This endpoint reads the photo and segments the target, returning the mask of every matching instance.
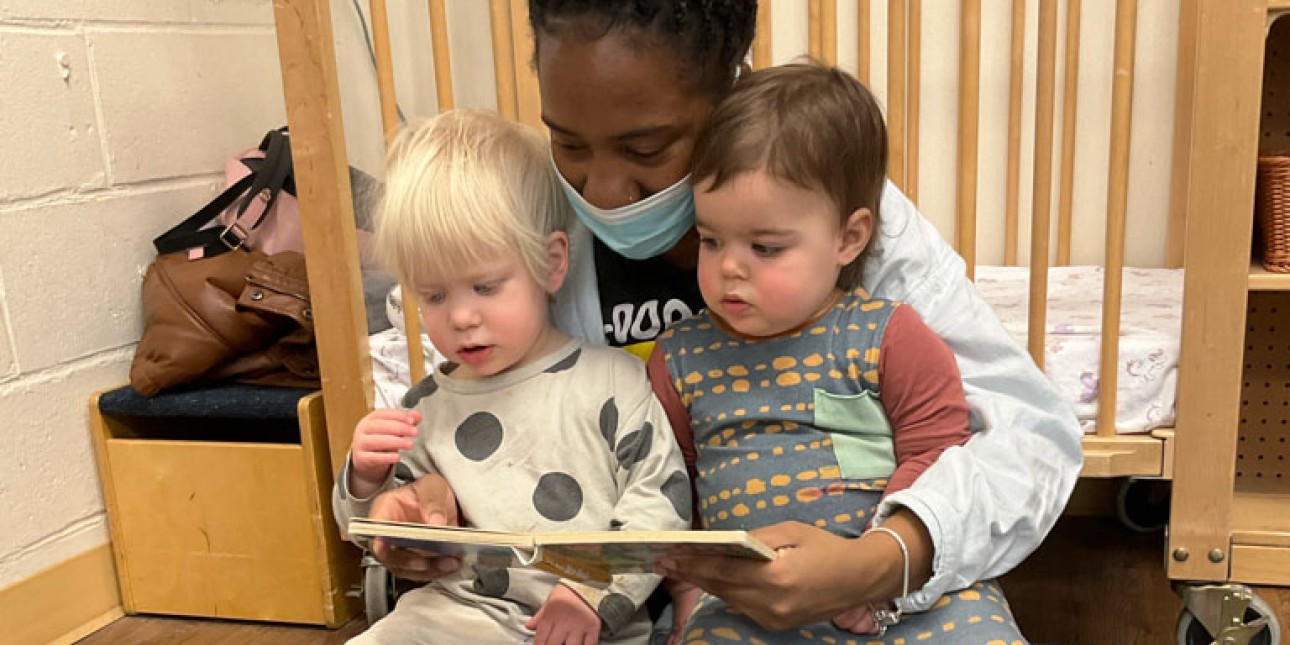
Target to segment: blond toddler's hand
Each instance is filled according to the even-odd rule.
[[[414,410],[381,409],[370,412],[358,423],[353,434],[351,447],[350,490],[356,497],[365,498],[374,493],[387,478],[392,467],[399,462],[399,451],[412,449],[417,432],[417,425],[421,419],[420,413]]]
[[[594,645],[598,643],[601,626],[601,620],[594,610],[573,590],[562,584],[556,584],[545,602],[536,614],[525,624],[526,628],[535,631],[533,645]]]
[[[666,580],[665,584],[673,600],[673,622],[666,645],[679,645],[684,634],[684,630],[690,616],[696,607],[702,590],[698,587],[679,581]]]

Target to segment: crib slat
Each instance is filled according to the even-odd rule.
[[[384,0],[370,0],[372,29],[383,130],[387,147],[397,133],[400,125],[397,104],[397,96],[394,79],[387,6]],[[409,285],[401,284],[404,297],[404,322],[408,340],[408,352],[410,375],[413,382],[418,382],[425,377],[424,352],[420,336],[420,322],[414,289],[410,289]]]
[[[455,109],[455,100],[451,67],[451,52],[447,24],[446,8],[443,0],[429,0],[429,11],[437,105],[440,113]],[[403,316],[411,383],[417,383],[424,379],[426,375],[423,344],[421,338],[421,322],[419,316],[419,307],[415,290],[409,289],[407,285],[401,285],[404,303]]]
[[[906,166],[905,153],[906,140],[905,119],[906,109],[905,105],[906,93],[905,57],[906,48],[905,0],[888,0],[887,108],[889,147],[889,175],[891,180],[904,191]]]
[[[908,0],[907,45],[907,61],[906,112],[907,116],[905,190],[906,195],[916,206],[918,202],[919,180],[919,153],[921,82],[921,0]]]
[[[429,8],[433,63],[434,67],[437,105],[440,113],[453,109],[455,102],[452,80],[450,44],[448,35],[446,11],[444,0],[429,0]]]
[[[871,54],[870,43],[872,36],[871,21],[872,23],[870,0],[858,0],[857,53],[857,78],[868,87],[870,85],[871,73]]]
[[[388,19],[388,13],[385,0],[369,0],[374,54],[376,61],[376,69],[380,110],[384,135],[387,142],[391,140],[397,132],[399,124]]]
[[[957,226],[958,250],[965,260],[969,279],[974,278],[976,263],[976,247],[979,129],[981,0],[961,0],[960,34],[959,99],[959,122],[957,200]]]
[[[837,65],[837,0],[821,0],[821,23],[820,28],[821,50],[821,58],[825,64],[832,66]]]
[[[1125,230],[1131,135],[1137,1],[1133,0],[1117,0],[1112,107],[1111,138],[1109,166],[1105,266],[1099,388],[1098,436],[1114,436],[1119,353],[1118,349],[1125,242]]]
[[[513,76],[516,84],[517,119],[522,123],[535,128],[545,130],[545,126],[541,121],[540,91],[535,69],[530,63],[534,51],[532,35],[528,17],[528,0],[510,0],[511,12],[512,57],[511,62]]]
[[[498,113],[505,118],[511,120],[517,119],[518,113],[516,82],[513,63],[514,59],[511,18],[511,10],[509,0],[489,0],[491,36]]]
[[[762,0],[758,3],[756,22],[756,29],[752,49],[752,69],[762,69],[768,67],[772,64],[772,27],[771,23],[772,11],[772,2],[768,0]]]
[[[305,247],[309,258],[358,258],[358,253],[347,156],[345,146],[330,4],[327,0],[279,0],[273,3],[287,116],[293,140],[293,159],[301,211],[310,215],[302,221]],[[372,407],[373,396],[370,353],[358,263],[317,261],[307,263],[324,398],[332,472],[337,472],[347,456],[353,427]]]
[[[820,62],[824,61],[823,50],[822,17],[824,0],[808,0],[808,55],[813,61]]]
[[[1040,0],[1035,130],[1035,141],[1030,272],[1030,292],[1027,341],[1030,353],[1038,366],[1043,369],[1046,327],[1047,279],[1048,275],[1053,143],[1055,74],[1055,44],[1057,36],[1057,11],[1056,0]]]
[[[823,64],[832,66],[837,64],[837,0],[810,0],[808,7],[808,53],[813,60]]]
[[[1009,87],[1006,173],[1005,188],[1004,265],[1015,266],[1018,262],[1021,132],[1023,99],[1022,95],[1025,53],[1025,12],[1026,0],[1012,0],[1011,15]]]
[[[1071,262],[1071,245],[1073,182],[1076,146],[1076,119],[1078,107],[1078,89],[1080,22],[1080,0],[1068,0],[1065,60],[1062,136],[1062,157],[1060,171],[1058,207],[1058,234],[1057,265],[1069,266]]]

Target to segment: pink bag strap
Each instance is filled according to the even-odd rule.
[[[234,249],[240,248],[250,231],[260,226],[282,190],[294,195],[295,187],[288,134],[285,127],[267,132],[259,147],[265,154],[264,158],[245,158],[240,160],[250,170],[249,174],[235,182],[191,216],[154,239],[153,244],[159,255],[188,250],[196,252],[200,248],[200,257],[212,257]],[[267,190],[268,198],[266,206],[256,221],[247,226],[239,220],[252,201]],[[205,227],[236,202],[238,218],[226,226]]]

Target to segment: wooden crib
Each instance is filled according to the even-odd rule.
[[[1197,591],[1206,582],[1290,586],[1290,475],[1286,400],[1290,402],[1290,342],[1274,331],[1278,321],[1290,322],[1290,279],[1251,268],[1251,231],[1256,153],[1265,145],[1290,145],[1289,86],[1280,96],[1290,65],[1269,63],[1266,96],[1261,96],[1267,28],[1290,0],[1181,0],[1178,21],[1171,174],[1162,254],[1165,266],[1185,268],[1175,427],[1135,436],[1115,433],[1118,342],[1101,342],[1097,430],[1085,438],[1085,478],[1154,477],[1174,480],[1166,573]],[[1002,236],[1002,264],[1029,257],[1028,349],[1043,366],[1049,267],[1071,264],[1077,115],[1106,107],[1079,101],[1081,0],[1010,0],[1006,146],[985,148],[980,135],[983,92],[982,0],[959,1],[956,91],[947,107],[956,117],[952,178],[926,182],[920,160],[943,151],[926,149],[924,89],[941,85],[925,82],[924,10],[943,11],[950,3],[897,0],[843,3],[855,22],[840,26],[838,0],[761,1],[751,64],[757,68],[771,64],[774,14],[806,10],[807,54],[828,64],[851,58],[862,81],[883,72],[891,150],[890,177],[918,204],[920,195],[952,195],[953,217],[941,225],[975,275],[981,241]],[[280,56],[302,210],[312,287],[333,467],[340,468],[355,422],[372,407],[372,381],[359,271],[357,250],[329,0],[274,0]],[[1114,16],[1114,51],[1110,99],[1109,152],[1101,160],[1107,198],[1098,208],[1105,218],[1102,338],[1119,339],[1133,127],[1137,2],[1116,0]],[[506,117],[542,127],[525,0],[489,0],[497,110]],[[369,0],[383,127],[388,138],[399,124],[386,2]],[[428,0],[438,110],[454,107],[445,1]],[[1215,596],[1188,592],[1190,611],[1207,624],[1235,610],[1220,601],[1233,590],[1222,586]],[[1003,194],[1003,229],[980,230],[978,223],[983,185]],[[1007,158],[1002,180],[980,173],[980,159]],[[1030,207],[1028,253],[1021,250],[1022,196],[1028,190]],[[839,32],[857,33],[853,51],[839,53]],[[409,334],[410,355],[421,357],[418,334]],[[1290,33],[1279,41],[1273,29],[1266,52],[1283,39],[1290,57]],[[1033,94],[1025,90],[1028,64],[1034,64]],[[1027,46],[1026,28],[1032,18],[1036,45]],[[1023,128],[1033,130],[1032,143],[1023,150]],[[1024,166],[1033,166],[1032,181],[1023,187]],[[1109,13],[1112,0],[1098,0],[1095,8]],[[413,360],[414,379],[422,362]]]

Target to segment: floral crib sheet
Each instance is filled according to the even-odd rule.
[[[1142,433],[1174,424],[1182,307],[1183,269],[1124,268],[1119,346],[1116,428],[1120,434]],[[1095,431],[1099,378],[1104,268],[1100,266],[1050,267],[1044,369],[1063,397],[1073,405],[1086,433]],[[1024,346],[1027,340],[1029,267],[977,266],[976,288],[997,314],[1010,334]]]

